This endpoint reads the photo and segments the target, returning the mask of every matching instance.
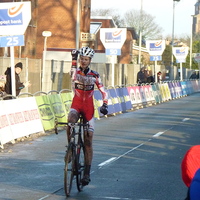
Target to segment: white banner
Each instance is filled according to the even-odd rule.
[[[2,108],[0,117],[3,117],[4,121],[4,123],[8,121],[8,128],[7,126],[5,127],[4,128],[4,134],[1,133],[1,138],[0,138],[3,143],[5,143],[14,139],[29,135],[33,133],[42,132],[44,131],[43,128],[40,117],[38,109],[36,102],[35,97],[27,97],[29,98],[25,98],[8,100],[1,101],[1,106],[3,106],[4,110]],[[5,130],[6,127],[7,127],[6,132]]]
[[[0,140],[1,146],[13,140],[14,140],[14,139],[11,129],[9,125],[9,122],[6,114],[6,110],[3,104],[3,101],[0,101],[0,111],[1,109],[0,116]]]

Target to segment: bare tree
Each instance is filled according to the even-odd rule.
[[[143,11],[141,17],[140,14],[140,10],[129,10],[131,11],[127,11],[124,15],[124,22],[126,26],[130,27],[134,27],[137,33],[139,34],[140,30],[142,31],[142,35],[144,40],[149,39],[162,39],[162,33],[163,29],[157,24],[154,22],[155,17]]]
[[[112,16],[112,17],[114,21],[117,26],[118,27],[122,27],[124,25],[124,21],[121,16],[120,16],[118,11],[114,9],[96,9],[91,12],[91,16]]]

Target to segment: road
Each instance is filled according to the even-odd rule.
[[[153,106],[97,120],[95,124],[94,147],[94,155],[91,172],[91,183],[85,188],[83,192],[78,193],[74,183],[69,200],[105,200],[109,199],[124,200],[183,200],[186,196],[187,189],[182,180],[181,175],[181,162],[187,150],[192,146],[200,143],[199,129],[200,125],[200,92],[192,95]],[[63,187],[64,161],[66,136],[65,131],[60,131],[58,135],[51,133],[46,134],[46,135],[14,144],[8,144],[0,154],[1,161],[0,164],[0,200],[66,200]]]

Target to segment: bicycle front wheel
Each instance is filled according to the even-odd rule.
[[[70,193],[72,186],[73,179],[74,175],[75,167],[75,153],[73,151],[73,145],[70,143],[67,150],[65,158],[65,163],[64,180],[64,186],[66,197],[68,197]]]
[[[78,191],[82,191],[83,188],[81,180],[82,180],[84,173],[84,162],[85,148],[83,142],[80,142],[79,145],[78,149],[77,147],[76,162],[76,167],[77,171],[76,178],[77,187]]]

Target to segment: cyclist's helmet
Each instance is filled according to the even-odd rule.
[[[92,59],[95,53],[96,52],[92,49],[88,47],[83,47],[79,49],[80,55],[90,57]]]

